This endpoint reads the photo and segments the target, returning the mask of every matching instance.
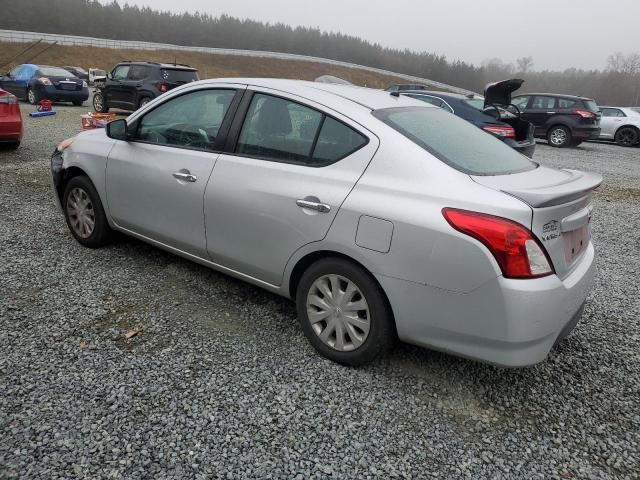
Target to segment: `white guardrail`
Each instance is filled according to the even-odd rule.
[[[89,46],[102,48],[152,50],[175,50],[204,53],[218,55],[228,55],[252,57],[270,58],[321,63],[363,70],[379,74],[394,76],[412,83],[420,83],[434,88],[462,94],[469,94],[474,92],[457,87],[427,79],[376,68],[324,58],[285,53],[205,47],[186,46],[158,43],[107,39],[81,36],[76,36],[0,29],[0,42],[10,42],[31,43],[40,40],[44,43],[56,43],[60,45],[77,46]]]

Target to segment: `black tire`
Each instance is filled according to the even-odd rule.
[[[615,135],[615,141],[617,145],[625,147],[631,147],[639,143],[640,138],[639,130],[635,128],[630,126],[624,126],[617,131]]]
[[[73,105],[78,107],[83,105],[84,102],[82,101],[72,101]]]
[[[548,130],[547,137],[548,143],[552,146],[558,148],[566,148],[572,145],[572,141],[573,141],[571,132],[569,128],[562,125],[555,125]]]
[[[585,141],[583,140],[578,140],[574,139],[572,142],[572,146],[576,147],[580,145]]]
[[[76,240],[85,247],[92,248],[98,248],[110,242],[113,232],[108,224],[100,198],[95,188],[87,176],[78,176],[73,178],[66,184],[63,200],[63,209],[66,222],[70,231]],[[75,222],[71,213],[73,207],[69,203],[72,192],[77,193],[79,191],[85,193],[93,213],[94,227],[88,236],[81,236],[74,225]]]
[[[32,105],[37,105],[40,101],[39,97],[35,91],[34,89],[28,88],[26,92],[26,101]]]
[[[106,102],[104,95],[100,92],[95,92],[93,98],[92,102],[94,110],[98,113],[108,113],[110,108]]]
[[[6,147],[11,150],[15,150],[18,148],[19,148],[21,142],[19,141],[15,142],[14,142],[6,144]]]
[[[322,356],[340,364],[351,366],[358,366],[371,362],[388,350],[395,340],[396,336],[394,325],[384,294],[376,281],[366,270],[352,262],[341,258],[332,257],[319,260],[311,265],[303,274],[297,287],[296,300],[298,317],[306,337],[313,346]],[[362,296],[368,307],[368,317],[369,331],[361,345],[350,351],[341,351],[323,342],[310,321],[307,306],[307,298],[310,292],[315,290],[314,283],[328,275],[338,276],[342,285],[346,286],[346,281],[352,282],[359,291],[350,299],[356,301]],[[329,320],[316,321],[316,326],[324,331],[327,327]],[[343,338],[353,340],[349,331],[345,328]],[[328,340],[336,343],[338,331],[334,329],[333,341],[330,336]],[[342,311],[338,308],[332,311],[341,315]],[[359,329],[355,333],[361,333],[364,331]],[[359,320],[366,317],[361,317],[358,311]]]
[[[143,107],[153,99],[150,97],[141,97],[138,104],[138,108],[142,108]]]

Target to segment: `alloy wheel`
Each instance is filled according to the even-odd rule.
[[[624,128],[617,132],[616,137],[616,141],[619,145],[624,146],[631,146],[635,144],[638,140],[638,132],[631,128]]]
[[[75,187],[71,191],[67,198],[66,211],[70,224],[76,234],[81,238],[85,239],[90,237],[94,231],[96,218],[92,203],[90,198],[86,191],[79,187]]]
[[[34,91],[31,89],[28,90],[27,98],[28,102],[33,105],[34,104],[36,104],[36,99]]]
[[[565,130],[561,128],[557,128],[553,130],[552,129],[551,135],[550,133],[549,139],[552,144],[557,146],[559,145],[563,145],[567,140],[567,135]]]
[[[369,334],[371,323],[371,318],[368,304],[361,290],[354,282],[340,275],[328,274],[315,280],[308,291],[306,305],[308,319],[314,331],[322,342],[333,349],[344,352],[356,350],[365,342]]]
[[[102,112],[104,107],[103,100],[103,98],[101,94],[95,94],[93,100],[94,109],[98,112]]]

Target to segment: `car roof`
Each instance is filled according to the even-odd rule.
[[[407,106],[417,106],[429,108],[438,108],[403,95],[398,96],[382,90],[350,85],[323,83],[301,80],[265,78],[223,78],[200,81],[205,82],[237,83],[273,89],[307,98],[322,103],[318,97],[331,97],[334,103],[342,99],[352,102],[370,110]]]
[[[141,65],[149,65],[156,66],[160,68],[168,68],[182,70],[186,70],[197,71],[197,69],[188,65],[184,64],[170,63],[162,63],[146,61],[133,61],[125,60],[117,63],[120,65],[126,64]]]
[[[591,98],[577,95],[561,94],[554,93],[536,92],[523,93],[523,94],[516,95],[513,97],[522,96],[533,96],[537,95],[542,96],[547,96],[561,98],[573,99],[590,100],[594,100]]]

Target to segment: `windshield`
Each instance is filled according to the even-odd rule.
[[[484,111],[484,100],[485,99],[476,97],[476,98],[465,100],[464,99],[464,103],[480,111]]]
[[[64,69],[57,67],[39,67],[39,71],[42,76],[75,77],[75,75]]]
[[[500,140],[485,132],[466,121],[436,108],[402,107],[377,110],[373,112],[375,116],[445,163],[462,172],[474,175],[496,175],[511,174],[534,169],[538,166],[526,157],[505,144]]]
[[[197,71],[191,70],[167,69],[162,69],[161,74],[163,80],[168,82],[175,83],[186,83],[199,80],[198,79]]]

